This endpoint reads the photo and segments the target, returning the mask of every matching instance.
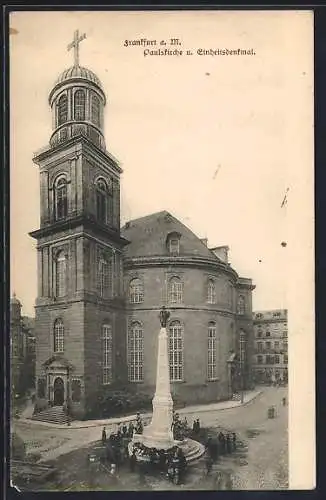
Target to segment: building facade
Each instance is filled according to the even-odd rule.
[[[252,366],[253,368],[255,382],[260,383],[269,384],[281,382],[287,383],[288,379],[288,331],[287,310],[272,310],[268,311],[259,311],[253,313],[253,321],[255,344],[255,348]]]
[[[10,302],[10,332],[11,354],[11,385],[13,394],[24,395],[28,389],[33,389],[35,384],[35,346],[34,323],[34,318],[30,318],[22,315],[22,307],[21,303],[14,294]]]
[[[241,385],[234,372],[234,365],[237,360],[244,375],[244,386],[250,386],[250,357],[253,350],[252,336],[251,297],[253,287],[251,280],[240,278],[228,263],[228,247],[209,249],[206,240],[201,240],[185,226],[168,212],[164,211],[128,222],[121,231],[130,242],[124,249],[124,279],[126,299],[129,381],[153,394],[155,388],[156,360],[159,309],[164,303],[170,311],[168,327],[169,339],[170,375],[172,394],[178,399],[189,402],[214,401],[231,397]]]
[[[227,261],[227,247],[211,249],[171,215],[164,212],[133,221],[120,230],[120,167],[116,159],[107,151],[104,136],[104,111],[106,97],[100,81],[92,71],[81,66],[76,56],[74,65],[60,75],[49,95],[53,129],[48,145],[35,155],[34,161],[40,168],[40,228],[29,234],[37,240],[38,268],[38,295],[36,301],[36,369],[38,397],[58,406],[68,404],[82,410],[96,390],[119,386],[139,386],[153,394],[154,389],[159,310],[164,303],[171,309],[170,328],[170,370],[175,394],[185,400],[215,400],[228,397],[240,385],[250,385],[250,364],[253,350],[251,293],[254,288],[250,279],[240,278]],[[78,45],[78,34],[74,43]]]

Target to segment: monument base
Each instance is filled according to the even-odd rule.
[[[153,442],[151,443],[149,439],[144,437],[142,434],[134,434],[132,441],[129,443],[128,448],[129,455],[132,455],[134,449],[136,446],[136,457],[139,462],[149,462],[149,455],[137,451],[137,445],[141,445],[148,449],[155,448],[158,450],[162,450],[167,451],[174,447],[181,448],[186,459],[187,463],[191,462],[198,459],[205,453],[205,449],[204,445],[197,441],[187,438],[181,441],[174,440],[172,441],[166,441],[164,447],[164,442]]]

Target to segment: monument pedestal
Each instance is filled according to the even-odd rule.
[[[188,438],[183,441],[177,441],[173,439],[173,432],[172,428],[173,418],[173,402],[170,389],[170,384],[167,336],[166,326],[161,327],[158,337],[158,355],[157,362],[156,391],[152,402],[153,408],[153,413],[151,422],[148,426],[144,427],[143,434],[134,434],[132,441],[129,444],[129,453],[132,453],[135,444],[140,444],[149,449],[154,448],[158,450],[168,450],[176,446],[180,447],[184,452],[185,458],[189,461],[199,458],[205,451],[204,445]],[[139,461],[148,461],[148,455],[140,453],[138,457]]]

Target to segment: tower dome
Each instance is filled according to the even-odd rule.
[[[94,72],[89,69],[79,65],[77,66],[73,66],[63,71],[55,82],[55,86],[59,85],[68,81],[69,80],[88,80],[96,85],[100,88],[102,88],[100,80]]]
[[[49,103],[52,109],[53,125],[53,132],[50,139],[50,145],[54,147],[73,138],[80,136],[85,137],[102,150],[105,150],[105,142],[103,132],[104,125],[103,121],[103,112],[106,102],[106,98],[100,81],[96,74],[91,70],[79,64],[79,43],[86,38],[85,34],[80,36],[78,29],[74,35],[74,39],[72,43],[68,45],[68,50],[74,48],[74,65],[62,72],[57,79],[49,95]]]

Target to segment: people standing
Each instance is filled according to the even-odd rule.
[[[102,434],[102,444],[105,445],[106,443],[107,437],[106,433],[106,429],[107,428],[103,427]]]
[[[237,446],[236,443],[237,437],[236,439],[236,434],[234,433],[232,433],[233,450],[234,451],[235,451]]]
[[[134,449],[131,455],[129,460],[130,470],[131,472],[135,472],[137,461],[136,450]]]

